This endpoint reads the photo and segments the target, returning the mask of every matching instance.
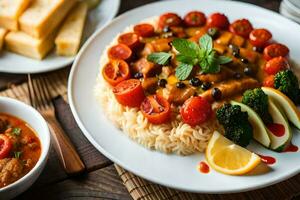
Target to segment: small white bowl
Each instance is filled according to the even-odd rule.
[[[50,145],[50,135],[48,126],[46,122],[42,116],[35,109],[24,103],[13,99],[4,97],[0,97],[0,113],[6,113],[17,117],[23,120],[29,124],[35,131],[37,135],[40,140],[41,146],[41,153],[40,157],[38,161],[32,170],[23,177],[15,182],[5,187],[0,189],[0,199],[10,199],[15,197],[29,188],[37,179],[44,168],[47,161]]]

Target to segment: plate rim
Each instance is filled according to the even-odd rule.
[[[159,2],[154,2],[134,8],[123,13],[117,17],[101,28],[94,32],[92,36],[88,39],[82,47],[77,55],[73,64],[69,75],[68,84],[68,99],[71,111],[77,124],[85,136],[98,151],[115,163],[130,172],[137,176],[157,184],[167,187],[182,191],[197,193],[218,194],[236,193],[250,191],[257,189],[264,188],[270,186],[288,179],[289,178],[294,176],[300,172],[300,168],[294,171],[289,174],[276,179],[276,180],[258,184],[240,189],[226,189],[210,191],[199,189],[180,188],[170,184],[163,183],[158,180],[151,177],[146,177],[142,174],[135,172],[128,168],[126,164],[122,163],[119,159],[112,155],[101,146],[97,142],[85,127],[76,110],[73,94],[73,82],[75,73],[78,67],[78,63],[80,62],[80,59],[86,49],[98,35],[100,35],[103,30],[109,28],[112,24],[116,23],[121,22],[122,18],[126,17],[136,10],[142,9],[150,5],[158,4],[162,4],[166,1],[157,1]],[[297,23],[283,16],[276,12],[250,3],[235,1],[227,1],[230,2],[250,6],[256,9],[263,11],[281,18],[295,25],[300,26]],[[214,1],[226,3],[222,0],[209,0]],[[170,0],[176,3],[176,1],[180,2],[182,0]]]
[[[14,71],[16,70],[10,70],[10,68],[7,68],[0,70],[0,73],[15,74],[34,74],[50,72],[61,69],[65,67],[70,66],[75,60],[77,56],[78,54],[79,56],[79,51],[75,56],[71,57],[67,57],[64,59],[66,59],[65,63],[55,65],[55,67],[49,67],[45,69],[37,70],[34,71],[30,70],[20,70]],[[101,29],[110,23],[115,17],[118,13],[120,9],[121,4],[121,0],[113,0],[116,2],[116,6],[112,13],[109,16],[108,20],[99,28],[94,31],[91,36],[88,37],[88,39],[95,33],[100,29]],[[81,45],[80,50],[84,47],[85,43],[89,40],[87,40]],[[23,55],[20,55],[16,54],[16,55],[21,56]],[[43,62],[42,60],[39,62]],[[100,4],[99,6],[101,6]],[[0,58],[1,60],[1,56]]]

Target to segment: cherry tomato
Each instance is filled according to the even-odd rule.
[[[271,87],[274,88],[274,75],[270,75],[266,77],[265,78],[263,82],[263,86],[267,87]]]
[[[211,117],[213,113],[211,105],[207,100],[199,96],[200,97],[192,97],[185,101],[180,111],[181,115],[182,118],[184,122],[192,126],[195,126],[201,124],[205,122]]]
[[[106,81],[113,86],[115,86],[122,81],[128,79],[130,76],[130,72],[128,64],[125,61],[121,60],[111,60],[110,62],[105,65],[102,71],[103,76]]]
[[[263,54],[265,60],[269,60],[273,58],[281,56],[284,57],[288,55],[289,51],[288,47],[282,44],[276,43],[277,44],[272,44],[268,46],[264,49]]]
[[[272,75],[274,75],[280,71],[285,69],[289,68],[289,65],[287,59],[284,59],[286,58],[279,56],[281,57],[277,57],[273,58],[267,62],[264,68],[264,70],[267,74]]]
[[[12,143],[9,138],[5,135],[4,134],[0,134],[0,159],[2,159],[6,158],[9,154],[12,148]]]
[[[121,82],[113,88],[113,93],[114,93],[117,100],[121,105],[131,107],[139,107],[144,99],[145,97],[143,89],[140,81],[136,79],[129,79]]]
[[[140,108],[143,115],[147,118],[150,123],[157,124],[161,124],[166,122],[170,120],[171,116],[171,114],[170,103],[165,99],[161,96],[157,95],[154,95],[146,97],[142,103]]]
[[[131,57],[132,53],[131,49],[126,45],[122,44],[118,44],[112,47],[108,50],[108,57],[112,59],[127,60]]]
[[[241,36],[245,38],[249,38],[248,37],[250,33],[253,29],[252,24],[248,21],[250,20],[244,19],[240,19],[235,21],[230,25],[229,29],[230,31],[231,32],[237,35]]]
[[[194,27],[201,26],[205,25],[206,21],[206,18],[204,13],[197,11],[192,11],[185,15],[184,20],[185,25],[187,26]]]
[[[214,13],[208,17],[207,22],[208,27],[216,27],[222,29],[227,29],[229,25],[229,21],[227,17],[223,14],[219,13]]]
[[[161,15],[159,19],[158,26],[160,30],[161,28],[161,30],[166,27],[178,26],[181,25],[182,21],[181,16],[180,18],[177,14],[173,13],[166,13],[162,15]]]
[[[151,24],[147,24],[145,23],[143,24],[139,24],[134,26],[134,32],[142,37],[150,37],[154,35],[155,34],[155,30],[153,26]]]
[[[139,36],[137,34],[133,33],[126,33],[121,35],[120,35],[118,39],[118,41],[119,43],[127,45],[130,49],[133,49],[139,46],[140,45]]]
[[[265,47],[268,43],[271,38],[272,38],[272,33],[265,29],[255,29],[253,30],[252,30],[249,36],[250,42],[253,46],[260,47]]]

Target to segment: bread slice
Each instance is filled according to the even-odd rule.
[[[5,28],[11,30],[15,31],[18,30],[18,19],[19,17],[29,5],[31,1],[32,0],[0,0],[0,26]]]
[[[54,40],[56,33],[54,32],[44,39],[38,39],[31,36],[23,32],[19,31],[17,32],[10,32],[6,35],[5,40],[5,45],[8,50],[13,52],[19,54],[36,59],[42,60],[47,54],[54,46]]]
[[[83,31],[87,14],[88,10],[88,7],[86,3],[82,2],[81,3],[77,3],[77,5],[72,9],[70,13],[67,17],[59,31],[59,32],[55,40],[56,48],[56,52],[58,55],[65,56],[74,56],[77,54],[81,41]]]
[[[8,31],[7,29],[1,28],[0,29],[0,50],[2,50],[4,39],[5,36]]]
[[[76,0],[35,0],[27,10],[21,15],[19,19],[20,29],[26,33],[36,38],[44,38],[54,31],[63,20],[67,14],[69,12],[76,2]]]

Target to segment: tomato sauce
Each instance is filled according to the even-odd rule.
[[[267,126],[267,127],[274,135],[278,137],[282,137],[285,133],[285,128],[282,124],[272,123],[268,125]]]
[[[210,169],[208,165],[209,164],[204,163],[206,162],[201,161],[198,166],[198,170],[202,173],[206,173],[204,174],[209,173]]]
[[[275,163],[276,161],[277,160],[273,157],[269,156],[259,155],[261,158],[262,162],[267,163],[265,164],[271,165]]]
[[[297,152],[298,150],[298,146],[295,145],[291,143],[288,148],[283,151],[286,152]]]
[[[8,145],[4,146],[0,146],[0,166],[2,166],[0,170],[0,188],[4,187],[16,181],[28,173],[35,166],[39,159],[41,154],[41,146],[40,141],[35,132],[26,122],[16,117],[6,114],[0,113],[0,139]]]

